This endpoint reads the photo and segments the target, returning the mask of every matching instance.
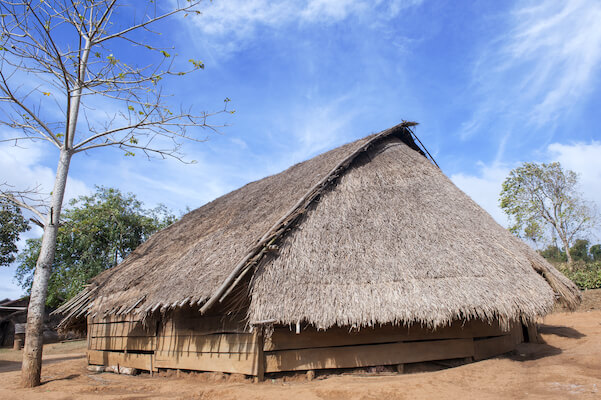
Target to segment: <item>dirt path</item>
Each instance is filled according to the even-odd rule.
[[[539,330],[545,344],[523,344],[511,355],[439,371],[400,375],[370,376],[357,374],[322,377],[310,382],[298,377],[292,381],[282,379],[256,384],[239,377],[226,379],[224,374],[199,374],[176,377],[125,376],[108,373],[97,374],[87,371],[84,357],[61,362],[60,357],[73,357],[77,347],[71,353],[53,355],[43,370],[43,385],[34,389],[18,389],[19,371],[0,372],[0,399],[180,399],[304,399],[434,399],[520,399],[524,398],[541,399],[601,399],[601,310],[572,313],[559,313],[548,316]],[[0,353],[0,366],[8,358],[5,353]]]
[[[85,353],[69,353],[65,354],[60,354],[44,356],[43,359],[43,367],[57,362],[69,360],[84,359],[85,357]],[[21,368],[21,361],[4,360],[0,360],[0,373],[15,371],[19,371]]]

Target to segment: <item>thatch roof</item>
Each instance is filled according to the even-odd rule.
[[[90,286],[60,309],[67,314],[64,326],[87,314],[149,313],[184,306],[199,307],[201,312],[208,312],[221,302],[236,296],[245,298],[250,322],[269,320],[285,324],[304,322],[323,328],[338,325],[408,324],[416,322],[436,327],[454,320],[475,318],[530,321],[551,311],[557,292],[568,305],[576,305],[580,298],[576,287],[530,248],[499,225],[428,160],[414,142],[407,122],[393,128],[340,147],[292,167],[283,172],[249,184],[189,213],[176,223],[154,235],[116,267],[101,274],[91,282]]]

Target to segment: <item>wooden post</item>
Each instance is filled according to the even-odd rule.
[[[257,372],[256,379],[258,383],[264,381],[265,367],[264,341],[263,325],[256,327],[257,333],[256,332],[257,348],[257,363],[256,374]]]
[[[25,323],[15,323],[14,326],[14,340],[13,349],[16,350],[21,350],[23,347],[25,337],[26,325]]]
[[[536,323],[533,323],[527,326],[528,342],[533,343],[539,343],[537,325]]]
[[[16,350],[21,350],[22,348],[23,342],[23,338],[21,334],[15,334],[14,341],[13,349]]]
[[[404,372],[404,364],[397,364],[396,366],[396,370],[399,374],[403,374]]]

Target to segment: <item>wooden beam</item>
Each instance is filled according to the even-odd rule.
[[[254,353],[257,348],[257,342],[253,335],[248,333],[241,334],[222,334],[200,335],[188,335],[166,336],[159,335],[156,350],[173,353],[182,352],[215,353]]]
[[[233,373],[239,373],[249,375],[257,375],[257,367],[256,353],[252,354],[236,354],[214,353],[199,353],[185,352],[172,354],[174,353],[159,351],[155,354],[154,368],[186,369],[200,371],[215,371]]]
[[[264,377],[266,365],[264,350],[263,351],[264,345],[264,338],[263,327],[259,327],[255,332],[254,337],[256,341],[256,371],[257,381],[260,382],[264,381]]]
[[[88,350],[88,363],[94,365],[100,365],[109,366],[118,365],[122,367],[136,368],[143,370],[152,370],[152,355],[150,354],[122,353],[121,352],[105,351]]]
[[[515,349],[516,345],[514,336],[510,335],[501,336],[476,340],[474,342],[474,360],[477,361],[489,358],[506,353]]]
[[[428,341],[404,343],[403,342],[382,344],[320,348],[266,352],[266,372],[271,372],[333,368],[350,368],[383,365],[391,365],[427,361],[466,357],[474,356],[473,339],[451,339],[447,340]]]
[[[498,336],[510,333],[508,331],[504,332],[498,324],[490,324],[477,320],[464,323],[456,322],[449,326],[433,330],[417,325],[410,327],[400,327],[388,325],[375,328],[364,328],[358,331],[350,331],[346,328],[331,328],[325,331],[319,331],[313,328],[305,328],[300,335],[283,327],[276,328],[270,338],[265,340],[265,351],[326,347],[407,341],[424,340],[459,339],[464,338]]]
[[[244,315],[216,316],[202,316],[195,313],[176,312],[172,317],[165,321],[160,332],[160,336],[177,336],[181,335],[185,336],[208,335],[218,333],[248,333],[246,326]]]
[[[151,336],[145,337],[93,337],[89,338],[89,349],[92,350],[135,351],[154,351],[156,347],[156,338]]]
[[[154,333],[150,327],[146,327],[140,322],[114,322],[112,323],[95,323],[89,324],[90,328],[90,333],[92,337],[103,337],[126,336],[154,336]]]
[[[125,315],[112,315],[104,317],[99,315],[94,317],[88,317],[88,322],[96,324],[114,323],[135,322],[141,322],[142,318],[138,316],[135,316],[131,314]]]
[[[533,323],[527,326],[528,342],[533,343],[539,343],[538,334],[537,323]]]

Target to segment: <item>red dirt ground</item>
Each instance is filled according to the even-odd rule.
[[[12,350],[0,350],[0,399],[203,399],[304,399],[468,399],[601,399],[601,290],[585,292],[585,300],[579,311],[574,313],[555,313],[545,318],[539,329],[543,344],[523,344],[514,352],[505,356],[452,368],[431,372],[408,373],[403,375],[356,373],[322,376],[308,383],[302,375],[271,380],[258,384],[239,376],[229,376],[222,374],[184,374],[180,377],[150,376],[146,374],[135,376],[118,375],[111,373],[95,373],[87,371],[84,355],[85,344],[81,342],[50,345],[45,348],[45,360],[41,386],[33,389],[19,389],[19,353]]]

